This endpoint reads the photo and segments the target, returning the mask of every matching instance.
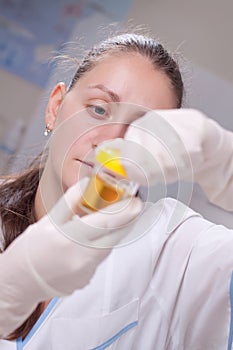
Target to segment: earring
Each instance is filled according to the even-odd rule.
[[[44,136],[48,136],[49,134],[49,132],[50,134],[52,130],[49,128],[50,124],[48,123],[46,126],[44,133]]]

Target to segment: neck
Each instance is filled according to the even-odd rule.
[[[55,181],[57,180],[55,175],[50,172],[52,171],[47,168],[49,167],[45,167],[38,186],[35,198],[34,207],[35,205],[35,214],[37,222],[39,220],[49,212],[63,194],[63,189],[59,185],[59,181]]]

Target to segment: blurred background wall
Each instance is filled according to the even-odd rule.
[[[118,27],[124,27],[131,20],[133,25],[144,25],[171,51],[181,53],[183,57],[181,64],[186,84],[186,97],[185,106],[198,108],[227,128],[233,130],[233,47],[232,43],[233,25],[232,17],[233,9],[233,0],[194,0],[101,0],[87,1],[71,0],[43,0],[39,2],[35,0],[0,0],[0,147],[0,172],[4,173],[20,169],[31,156],[43,148],[45,141],[43,136],[44,124],[44,111],[48,97],[53,85],[60,80],[69,81],[73,72],[60,71],[52,65],[48,66],[47,62],[51,52],[60,49],[63,42],[73,41],[81,37],[86,38],[80,42],[87,48],[106,35],[108,24],[118,21]],[[201,204],[203,214],[214,221],[227,223],[231,227],[232,216],[211,206],[198,188],[195,188],[191,205],[198,210]]]
[[[138,23],[146,23],[160,40],[165,44],[173,51],[181,52],[187,60],[186,68],[184,64],[184,75],[186,79],[187,104],[201,109],[211,117],[218,120],[223,126],[233,129],[233,69],[232,65],[233,55],[233,47],[232,43],[233,25],[232,17],[233,9],[233,2],[230,0],[224,0],[220,2],[216,0],[207,0],[203,1],[199,0],[145,0],[147,1],[133,0],[129,13],[128,18],[132,18]]]

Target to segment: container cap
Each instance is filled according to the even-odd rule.
[[[96,160],[107,169],[108,169],[113,172],[126,178],[127,178],[127,174],[125,170],[120,161],[121,152],[117,149],[113,149],[108,147],[106,147],[99,150],[96,156]]]

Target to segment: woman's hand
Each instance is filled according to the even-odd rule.
[[[65,295],[71,293],[76,289],[82,288],[88,284],[98,266],[109,254],[112,248],[122,240],[130,230],[130,225],[139,214],[142,208],[142,202],[137,198],[133,198],[119,202],[106,208],[101,212],[97,212],[80,218],[74,213],[81,196],[80,186],[77,184],[69,189],[50,212],[39,221],[26,229],[0,256],[0,336],[5,336],[22,324],[39,302],[55,296]]]
[[[193,182],[197,182],[202,188],[210,201],[227,210],[233,210],[233,133],[224,129],[213,120],[207,117],[202,113],[193,109],[172,109],[168,110],[158,110],[149,112],[129,125],[124,138],[105,142],[104,145],[121,150],[122,162],[130,179],[135,181],[142,185],[152,185],[161,182],[170,183],[183,180]]]

